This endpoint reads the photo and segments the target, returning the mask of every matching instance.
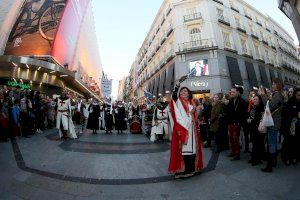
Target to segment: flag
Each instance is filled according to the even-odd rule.
[[[144,96],[148,99],[153,99],[153,95],[149,92],[145,90],[144,91]]]

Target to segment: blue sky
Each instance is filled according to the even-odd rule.
[[[116,97],[118,85],[118,81],[129,74],[129,70],[142,43],[148,32],[158,10],[163,1],[164,0],[93,0],[93,5],[96,29],[97,33],[100,52],[104,71],[108,74],[109,78],[114,79],[113,84],[113,96]],[[298,44],[297,38],[291,22],[289,20],[278,8],[277,0],[245,0],[251,5],[256,8],[261,12],[270,16],[285,29],[286,29]]]

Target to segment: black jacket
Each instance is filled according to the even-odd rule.
[[[248,106],[246,102],[243,98],[239,97],[236,100],[235,104],[232,98],[231,101],[230,99],[228,106],[228,116],[227,114],[228,120],[228,124],[233,124],[244,125],[246,121],[247,115],[247,108]]]

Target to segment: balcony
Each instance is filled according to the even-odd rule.
[[[179,45],[179,48],[178,53],[193,52],[209,50],[212,50],[217,49],[217,45],[215,45],[212,39],[204,39],[202,40],[192,41],[183,43]]]
[[[166,16],[167,16],[171,13],[172,9],[173,8],[169,7],[168,8],[166,12]]]
[[[189,15],[185,15],[184,17],[184,21],[185,23],[188,22],[202,19],[201,13],[200,12],[198,13],[194,13]]]
[[[268,45],[270,44],[265,40],[267,39],[263,38],[262,39],[263,44]]]
[[[250,20],[252,20],[252,17],[248,14],[246,12],[245,17],[248,18]]]
[[[257,40],[259,40],[259,38],[257,34],[258,33],[252,32],[251,35],[251,37]]]
[[[268,28],[266,28],[267,31],[271,33],[271,30]]]
[[[253,59],[253,57],[251,51],[246,48],[242,48],[242,55],[249,58]]]
[[[246,33],[246,29],[245,28],[242,24],[238,23],[237,24],[237,30],[241,32]]]
[[[222,5],[223,5],[223,2],[220,0],[213,0],[213,1]]]
[[[160,45],[163,45],[166,40],[166,36],[165,35],[161,38]]]
[[[262,23],[258,21],[256,23],[260,26],[262,27]]]
[[[158,26],[156,31],[156,35],[159,31],[160,29],[160,26]]]
[[[164,16],[161,22],[161,27],[163,25],[165,21],[165,17]]]
[[[223,16],[224,15],[218,15],[218,20],[219,22],[228,26],[230,26],[230,22],[228,18]]]
[[[166,36],[168,37],[173,31],[173,27],[171,26],[170,26],[167,31]]]
[[[156,48],[156,52],[158,52],[161,47],[161,45],[158,45]]]
[[[271,48],[275,50],[277,50],[274,44],[271,44]]]
[[[225,42],[224,50],[229,51],[234,53],[238,53],[237,52],[234,46],[231,42],[227,41],[228,42]]]
[[[162,59],[160,61],[157,66],[157,69],[160,69],[164,67],[165,65],[166,64],[172,59],[176,56],[175,55],[174,50],[170,50],[170,51],[166,53]]]
[[[238,8],[233,5],[231,5],[230,8],[236,12],[239,13],[239,12]]]

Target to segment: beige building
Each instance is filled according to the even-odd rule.
[[[143,90],[149,91],[156,96],[164,95],[173,89],[174,82],[184,75],[190,76],[183,84],[192,90],[195,97],[199,98],[219,92],[227,92],[232,85],[242,85],[248,90],[261,85],[270,88],[271,80],[278,77],[284,81],[286,85],[293,86],[300,84],[300,64],[292,37],[278,24],[273,20],[242,0],[165,0],[161,6],[141,47],[138,52],[130,74],[134,81],[131,87],[137,92],[138,97],[143,97]]]

